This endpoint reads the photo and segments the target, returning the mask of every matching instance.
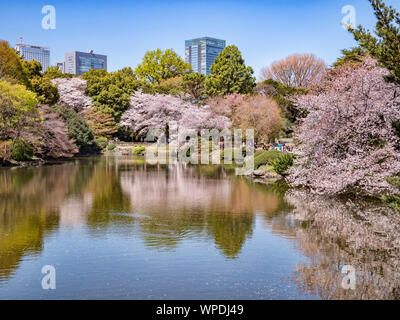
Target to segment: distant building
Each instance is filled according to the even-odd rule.
[[[56,62],[55,66],[63,73],[64,73],[64,62]]]
[[[50,52],[49,48],[45,47],[38,46],[26,44],[22,43],[22,37],[19,39],[21,39],[20,43],[15,46],[15,48],[23,59],[24,60],[30,61],[35,60],[41,63],[42,67],[42,71],[46,71],[47,69],[50,65]]]
[[[219,54],[226,46],[226,42],[227,41],[208,37],[204,37],[185,41],[185,58],[186,62],[192,66],[193,71],[207,75],[211,73],[210,68],[216,58]]]
[[[64,67],[64,73],[69,73],[73,74],[80,75],[87,72],[91,69],[95,69],[98,70],[102,69],[107,70],[107,55],[94,54],[92,49],[87,52],[88,53],[75,51],[71,52],[65,54],[65,59],[63,69]]]

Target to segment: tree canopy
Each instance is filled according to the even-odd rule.
[[[22,64],[21,59],[15,50],[9,47],[8,43],[4,41],[0,41],[0,80],[7,81],[14,84],[20,84],[28,86],[29,84],[28,78],[25,69]]]
[[[290,87],[300,87],[307,88],[317,83],[321,80],[327,69],[326,64],[323,60],[318,58],[313,54],[293,54],[281,60],[273,62],[270,66],[263,69],[261,73],[261,77],[263,80],[267,80],[271,79],[280,82],[284,85]]]
[[[35,77],[40,77],[42,76],[41,71],[42,71],[42,67],[41,63],[35,60],[28,61],[24,60],[23,59],[22,64],[23,68],[25,69],[25,73],[26,73],[29,79],[31,79]]]
[[[372,35],[370,31],[365,29],[361,25],[356,29],[348,29],[354,36],[355,40],[357,40],[361,48],[367,50],[372,57],[378,60],[381,65],[385,67],[391,72],[393,81],[400,83],[400,16],[398,12],[390,6],[385,5],[382,0],[369,0],[373,8],[377,21],[374,32],[376,36]]]
[[[111,73],[109,73],[104,70],[90,70],[81,77],[87,81],[86,93],[90,96],[97,111],[104,113],[113,115],[115,121],[119,122],[121,115],[129,107],[130,96],[140,87],[141,82],[136,79],[136,77],[131,68],[124,68],[124,69]]]
[[[297,166],[293,167],[290,179],[291,183],[296,186],[309,187],[313,192],[334,194],[359,193],[365,195],[383,194],[385,192],[398,192],[385,180],[400,173],[400,157],[399,150],[400,142],[393,127],[393,123],[400,118],[400,96],[399,84],[385,82],[385,76],[391,73],[386,69],[379,67],[375,59],[367,58],[362,65],[356,67],[348,65],[332,70],[330,75],[325,79],[316,92],[311,92],[307,95],[296,96],[295,102],[300,108],[304,108],[308,113],[306,118],[302,120],[298,132],[299,143],[296,152],[299,156],[296,160]]]
[[[57,66],[50,66],[43,72],[43,76],[51,80],[59,78],[66,78],[79,77],[76,75],[67,73],[63,73]]]
[[[232,45],[226,47],[215,60],[211,68],[211,75],[208,76],[205,81],[205,87],[208,95],[212,96],[217,95],[225,96],[232,93],[249,94],[251,93],[255,84],[255,79],[253,75],[254,72],[252,68],[245,65],[245,61],[242,57],[241,53],[236,46]]]
[[[191,66],[187,63],[172,49],[168,49],[163,52],[160,48],[155,50],[146,52],[146,53],[141,64],[139,64],[135,70],[135,72],[139,79],[147,81],[151,83],[159,83],[163,80],[183,75],[188,71],[191,70]]]
[[[342,65],[347,64],[357,65],[362,63],[368,54],[368,52],[364,49],[360,47],[353,47],[355,48],[348,49],[344,49],[340,52],[342,52],[342,56],[338,58],[336,62],[332,65],[336,68]]]
[[[205,82],[206,76],[203,74],[196,73],[192,73],[184,74],[181,84],[182,89],[188,94],[196,100],[198,100],[205,95]]]
[[[35,93],[27,90],[23,85],[12,84],[0,80],[0,140],[13,139],[18,139],[24,131],[30,131],[30,129],[38,120],[38,116],[39,114],[36,106],[38,102]]]

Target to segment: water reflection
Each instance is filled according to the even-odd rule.
[[[298,266],[296,279],[304,291],[317,293],[322,299],[400,299],[400,214],[378,203],[352,200],[329,199],[311,195],[300,191],[290,191],[285,198],[297,208],[292,212],[294,217],[303,222],[303,227],[297,230],[297,242],[303,253],[310,257],[312,262],[308,264]],[[343,265],[352,265],[356,271],[356,290],[344,290],[341,285],[343,277],[341,270]]]
[[[42,253],[47,240],[63,230],[74,230],[79,238],[91,243],[100,240],[106,246],[108,238],[119,242],[127,238],[126,247],[139,239],[148,254],[154,253],[158,256],[169,255],[166,262],[178,258],[183,265],[196,269],[194,264],[175,254],[183,247],[187,249],[202,243],[211,243],[225,262],[223,269],[241,265],[241,273],[231,269],[233,279],[226,288],[233,289],[236,283],[242,282],[262,293],[261,280],[282,286],[281,277],[266,273],[275,264],[275,274],[286,266],[279,263],[290,263],[278,254],[300,255],[307,259],[298,259],[298,264],[285,271],[288,278],[293,277],[306,298],[315,295],[324,299],[400,299],[399,253],[400,243],[400,216],[376,203],[317,198],[300,191],[288,191],[284,185],[276,184],[268,187],[234,175],[232,170],[219,166],[152,165],[126,157],[101,157],[83,159],[46,167],[10,169],[0,170],[0,289],[14,276],[25,259],[32,259]],[[341,289],[341,266],[351,264],[357,271],[357,291],[348,291]],[[218,258],[202,251],[203,256],[197,258],[212,263],[222,263]],[[108,273],[113,273],[115,269],[108,270],[103,259],[94,257],[94,261]],[[180,281],[180,274],[174,275],[167,265],[162,269],[176,281]],[[245,251],[245,243],[252,243],[256,250]],[[89,254],[87,246],[80,255]],[[142,265],[143,273],[150,266]],[[206,270],[209,266],[201,270],[210,277]],[[286,246],[289,240],[293,248]],[[274,235],[263,238],[266,233]]]
[[[0,280],[6,280],[18,266],[23,255],[37,254],[41,251],[45,235],[61,227],[69,227],[86,226],[93,236],[102,236],[105,232],[124,226],[117,231],[130,233],[138,229],[146,247],[161,250],[174,250],[183,238],[212,238],[217,246],[226,257],[232,259],[237,258],[245,241],[251,236],[254,222],[254,212],[259,211],[271,216],[282,210],[282,194],[266,192],[265,188],[250,186],[251,182],[244,179],[231,179],[230,172],[222,167],[208,166],[197,166],[187,167],[183,165],[166,166],[152,166],[127,158],[104,158],[78,160],[58,165],[35,168],[4,169],[0,171]],[[134,230],[133,225],[139,228]]]
[[[58,208],[63,202],[68,193],[68,183],[75,180],[77,168],[69,166],[69,170],[59,170],[55,167],[38,168],[26,168],[14,170],[0,170],[0,177],[0,280],[7,279],[18,266],[21,258],[24,254],[36,254],[41,251],[43,244],[43,239],[46,234],[57,228],[59,221]]]

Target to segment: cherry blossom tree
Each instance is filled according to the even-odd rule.
[[[246,101],[246,96],[237,93],[233,93],[226,96],[225,97],[217,96],[207,99],[207,103],[215,114],[223,115],[227,117],[231,118],[236,108],[242,104]]]
[[[47,105],[41,105],[39,108],[42,122],[38,126],[37,130],[31,134],[30,139],[32,142],[35,150],[35,154],[45,158],[65,158],[70,157],[79,152],[73,140],[68,138],[68,128],[58,113],[54,112]]]
[[[86,87],[87,85],[86,81],[80,78],[74,77],[72,78],[61,78],[52,80],[52,84],[57,84],[60,97],[59,104],[79,112],[83,110],[91,108],[93,106],[91,98],[85,94]]]
[[[369,195],[376,195],[388,192],[399,193],[385,180],[389,177],[400,173],[400,156],[399,152],[400,141],[394,130],[393,124],[400,119],[400,86],[385,81],[384,77],[390,73],[385,69],[378,67],[375,60],[367,58],[363,64],[357,67],[345,65],[330,72],[319,87],[307,95],[296,97],[294,103],[308,113],[307,117],[303,119],[299,127],[298,134],[299,143],[297,149],[298,156],[297,165],[290,170],[289,182],[293,185],[308,187],[315,193],[341,194],[353,192]]]
[[[213,114],[209,106],[198,106],[184,101],[178,97],[168,95],[158,94],[153,95],[138,92],[131,97],[130,106],[122,116],[120,125],[131,128],[136,136],[144,136],[150,128],[167,130],[169,123],[176,122],[180,128],[200,130],[201,129],[217,129],[221,130],[230,127],[230,122],[227,117]]]

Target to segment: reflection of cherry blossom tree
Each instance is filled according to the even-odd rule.
[[[286,194],[285,200],[295,207],[293,214],[294,220],[300,220],[306,227],[297,229],[298,244],[303,253],[310,258],[310,263],[297,266],[296,279],[300,286],[307,291],[317,293],[322,299],[400,299],[400,216],[395,210],[388,208],[380,203],[352,201],[342,201],[336,198],[328,198],[301,191],[292,190]],[[356,271],[356,290],[344,290],[341,285],[344,276],[341,272],[341,268],[345,265],[352,265]]]
[[[318,89],[307,95],[297,97],[295,102],[301,108],[306,110],[308,115],[299,126],[298,165],[291,169],[290,181],[293,185],[310,187],[314,192],[337,194],[349,192],[359,192],[369,194],[381,193],[387,191],[396,192],[386,181],[386,177],[400,173],[400,156],[398,149],[400,142],[393,129],[393,123],[400,118],[400,86],[386,82],[384,78],[389,72],[377,66],[375,60],[367,59],[364,64],[359,67],[344,66],[331,72]]]
[[[166,129],[170,122],[177,122],[180,128],[197,129],[222,129],[230,127],[230,121],[226,117],[213,114],[208,106],[198,106],[184,101],[177,97],[167,95],[159,94],[154,95],[137,92],[131,99],[130,105],[128,109],[123,115],[120,124],[127,127],[131,128],[136,135],[145,135],[150,128]]]
[[[53,84],[57,84],[60,97],[59,104],[65,106],[78,112],[84,109],[91,108],[93,106],[91,98],[85,94],[86,85],[86,81],[80,78],[73,77],[75,78],[61,78],[52,80]]]

